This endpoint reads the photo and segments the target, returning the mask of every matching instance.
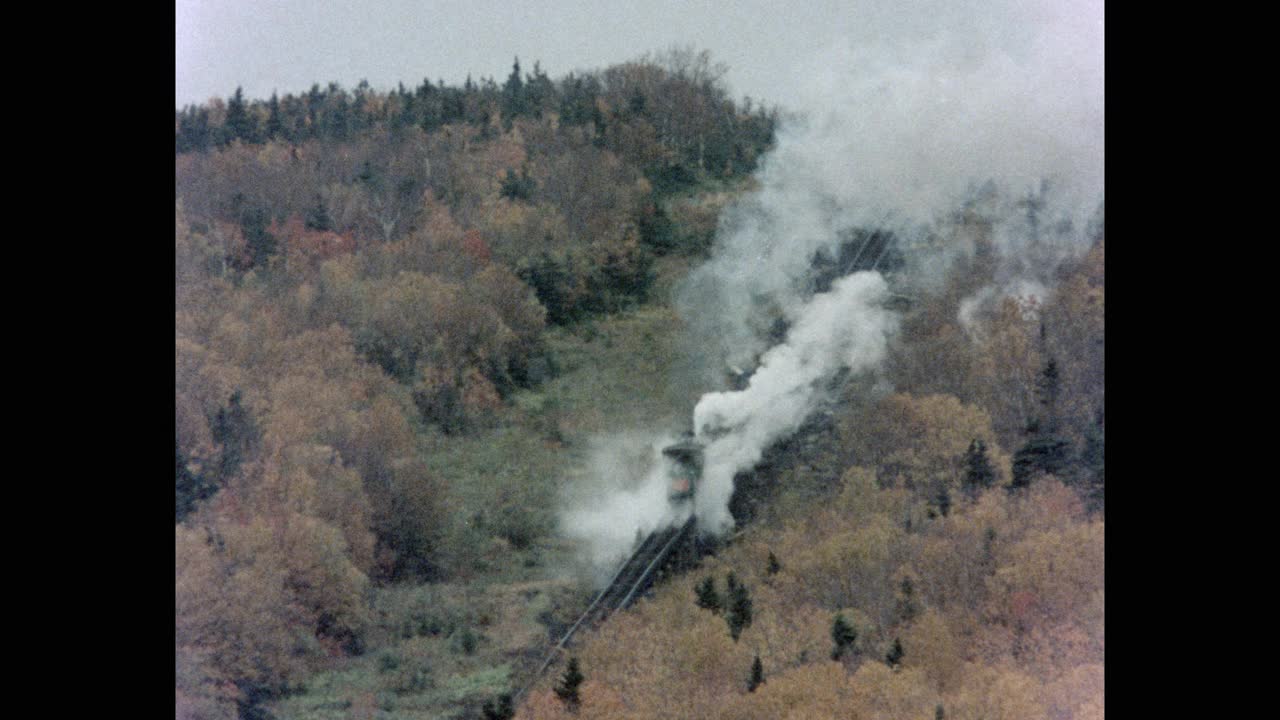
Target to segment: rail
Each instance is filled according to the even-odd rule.
[[[552,649],[526,685],[512,697],[515,703],[537,682],[568,644],[575,633],[584,625],[602,622],[615,612],[629,606],[638,594],[644,591],[652,580],[656,570],[662,566],[676,548],[693,533],[696,526],[696,517],[691,516],[681,527],[671,526],[652,532],[618,569],[604,589],[598,594],[590,605]]]

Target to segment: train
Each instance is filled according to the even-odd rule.
[[[692,433],[686,433],[679,441],[663,448],[662,455],[670,460],[668,464],[668,500],[675,505],[691,502],[696,493],[698,482],[701,476],[703,465],[703,452],[704,446],[695,439]]]

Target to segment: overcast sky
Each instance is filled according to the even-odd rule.
[[[833,42],[924,28],[963,25],[954,0],[699,0],[646,0],[634,2],[591,0],[176,0],[176,107],[231,95],[241,85],[249,98],[266,98],[273,92],[302,94],[314,83],[337,82],[349,89],[365,78],[376,90],[391,90],[399,81],[412,88],[426,78],[460,85],[467,75],[505,80],[517,55],[526,73],[536,60],[554,80],[573,70],[594,70],[677,45],[709,50],[714,60],[729,65],[728,86],[735,99],[747,95],[771,104],[793,104],[798,65],[816,50]]]

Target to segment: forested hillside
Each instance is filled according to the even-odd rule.
[[[536,67],[526,75],[517,60],[505,83],[432,84],[389,92],[316,86],[306,95],[251,101],[237,94],[176,113],[176,458],[178,715],[223,718],[266,712],[261,704],[301,688],[312,673],[365,653],[379,641],[380,605],[394,588],[466,583],[538,567],[552,537],[557,481],[587,429],[579,425],[582,398],[560,381],[615,332],[597,324],[669,289],[670,275],[707,249],[716,211],[771,142],[774,114],[762,108],[740,107],[728,98],[706,53],[675,52],[553,82]],[[465,692],[435,707],[467,708]],[[649,313],[629,322],[671,324]]]
[[[668,578],[646,598],[575,640],[563,661],[514,703],[542,656],[590,602],[595,586],[561,520],[567,499],[587,482],[603,435],[684,429],[701,394],[729,387],[756,368],[712,366],[718,385],[692,369],[713,343],[677,299],[723,235],[751,214],[761,160],[775,144],[779,112],[730,99],[708,54],[679,50],[557,80],[515,63],[506,80],[348,91],[334,84],[285,97],[216,99],[175,112],[176,717],[185,718],[1066,718],[1103,717],[1104,604],[1105,234],[1100,212],[1078,252],[1056,260],[1032,293],[1007,282],[1009,216],[1033,230],[1048,225],[1047,190],[1016,197],[985,187],[926,231],[927,249],[948,261],[892,299],[895,322],[875,371],[824,377],[822,409],[735,480],[734,528],[694,570]],[[914,249],[861,226],[841,229],[848,248],[804,257],[793,283],[806,298],[824,294],[853,270],[909,273]],[[753,321],[772,343],[785,337],[795,317],[767,304]],[[880,237],[875,263],[847,261]]]

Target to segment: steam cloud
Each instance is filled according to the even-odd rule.
[[[677,436],[636,432],[597,437],[592,440],[586,467],[590,484],[585,487],[586,495],[575,497],[561,519],[562,530],[567,537],[579,541],[586,552],[585,560],[595,575],[595,580],[602,585],[620,558],[631,550],[638,536],[686,519],[690,511],[688,507],[675,507],[668,500],[669,460],[661,455],[661,448],[675,441]]]
[[[1103,182],[1103,16],[1101,0],[963,3],[927,1],[863,4],[857,15],[863,22],[846,38],[810,58],[795,74],[807,101],[778,128],[777,144],[757,173],[759,189],[722,214],[711,259],[689,275],[675,297],[690,332],[705,387],[723,387],[726,368],[758,368],[746,390],[705,394],[695,409],[694,426],[709,443],[695,509],[706,529],[721,530],[732,524],[727,509],[734,474],[755,464],[768,444],[794,431],[817,404],[825,380],[843,368],[868,372],[882,361],[895,318],[882,305],[889,287],[878,273],[860,273],[838,281],[827,294],[813,295],[807,278],[814,255],[822,249],[834,256],[843,231],[857,228],[890,230],[899,238],[907,264],[894,280],[895,288],[929,288],[940,282],[952,259],[975,248],[960,241],[940,246],[937,233],[962,206],[979,206],[992,223],[988,240],[998,262],[995,283],[961,302],[956,313],[968,327],[1002,295],[1047,293],[1059,263],[1088,249],[1091,226],[1101,221]],[[791,329],[782,345],[771,348],[770,325],[777,316],[788,319]]]
[[[735,472],[754,466],[770,443],[797,430],[814,407],[825,381],[842,368],[860,371],[877,367],[886,354],[888,335],[896,325],[895,317],[879,305],[889,290],[884,278],[875,272],[859,272],[837,281],[829,292],[814,296],[811,301],[797,309],[794,323],[784,343],[766,351],[748,386],[742,391],[704,394],[694,410],[694,426],[698,435],[709,441],[705,451],[705,468],[696,500],[696,511],[704,528],[719,531],[733,525],[728,510]]]

